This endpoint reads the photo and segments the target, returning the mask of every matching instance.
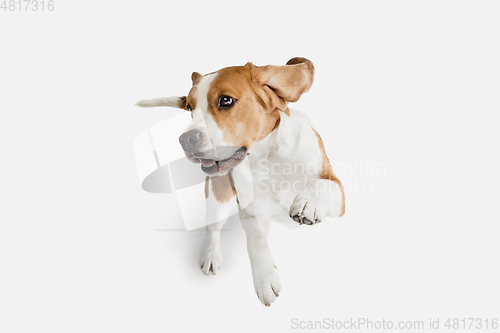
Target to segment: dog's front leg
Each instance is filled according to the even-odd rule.
[[[220,247],[220,237],[223,226],[226,222],[231,212],[236,204],[235,194],[233,190],[228,175],[214,178],[207,177],[205,184],[206,206],[206,237],[205,246],[202,254],[200,263],[202,272],[207,275],[211,272],[215,275],[218,271],[222,263],[222,257]]]
[[[333,181],[329,179],[315,179],[308,183],[304,191],[296,196],[294,201],[290,207],[289,212],[290,217],[300,224],[312,225],[322,221],[326,216],[335,217],[339,217],[343,215],[344,211],[344,192],[342,187],[340,181]]]
[[[278,296],[281,289],[281,284],[278,271],[267,243],[267,236],[271,220],[265,218],[252,216],[241,210],[240,218],[247,237],[247,246],[250,259],[255,290],[259,299],[264,305],[268,306],[275,301]]]
[[[223,226],[226,223],[227,219],[211,224],[206,227],[206,235],[205,246],[202,254],[200,263],[202,272],[207,275],[209,275],[210,271],[215,275],[218,271],[222,263],[222,257],[220,247],[220,237]]]

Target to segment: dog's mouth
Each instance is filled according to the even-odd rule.
[[[192,161],[201,163],[201,167],[202,171],[209,175],[222,175],[227,173],[231,169],[237,166],[244,160],[247,155],[247,148],[243,146],[237,149],[233,154],[228,157],[224,158],[213,158],[212,154],[204,152],[205,153],[194,154],[192,157]]]

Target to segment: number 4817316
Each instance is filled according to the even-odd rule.
[[[4,11],[54,11],[54,0],[4,0],[1,5],[0,9]]]

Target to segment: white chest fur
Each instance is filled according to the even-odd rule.
[[[252,146],[249,151],[250,155],[248,156],[252,177],[254,196],[254,201],[245,209],[254,216],[266,215],[270,216],[287,211],[296,195],[301,192],[311,180],[317,179],[321,168],[322,156],[317,137],[310,124],[309,118],[300,112],[290,110],[290,117],[282,112],[280,124],[268,137]]]

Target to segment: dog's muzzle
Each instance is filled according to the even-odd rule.
[[[191,154],[198,152],[200,150],[198,146],[198,145],[202,140],[202,132],[197,130],[191,130],[189,131],[184,133],[179,137],[179,141],[184,151]]]

